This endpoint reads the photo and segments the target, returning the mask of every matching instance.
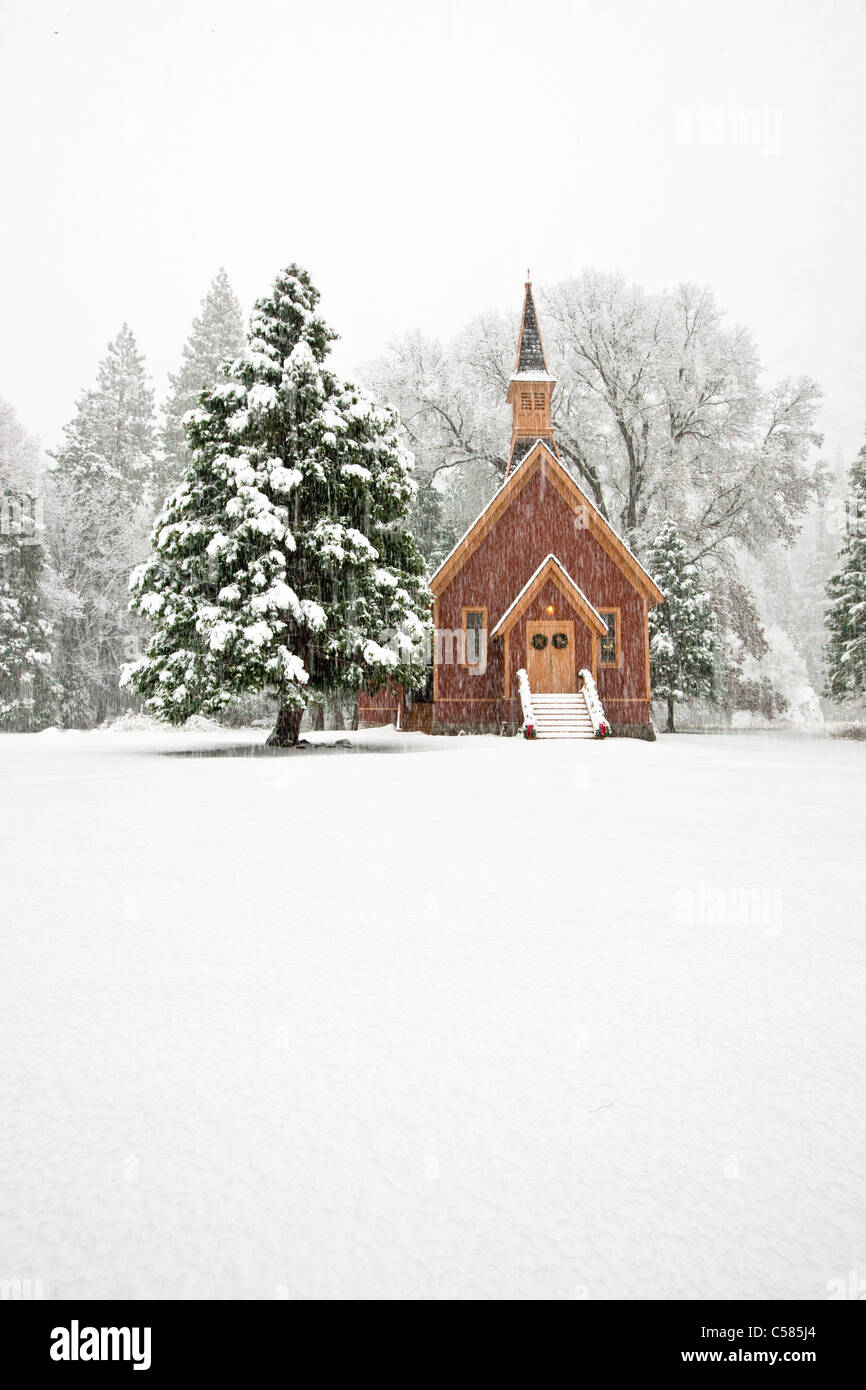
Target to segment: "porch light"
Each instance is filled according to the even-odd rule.
[[[554,612],[554,605],[548,604],[546,611],[549,616],[553,616]]]

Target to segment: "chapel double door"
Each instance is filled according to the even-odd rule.
[[[576,688],[574,626],[573,621],[553,620],[528,621],[526,625],[526,668],[531,692],[541,694],[575,693]]]

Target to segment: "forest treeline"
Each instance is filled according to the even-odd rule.
[[[822,391],[808,376],[766,382],[755,342],[746,327],[729,324],[709,289],[688,285],[652,295],[614,275],[590,272],[542,290],[537,296],[550,370],[555,377],[554,422],[559,453],[581,488],[644,562],[669,585],[669,603],[653,624],[654,689],[669,700],[701,695],[727,716],[739,708],[779,716],[807,693],[856,703],[864,695],[864,453],[847,473],[839,460],[823,461],[817,423]],[[124,323],[82,394],[57,448],[46,455],[6,402],[0,406],[0,728],[96,727],[139,703],[139,695],[120,685],[120,671],[145,651],[152,636],[145,616],[129,607],[129,575],[151,555],[155,521],[175,489],[201,467],[195,415],[222,381],[242,379],[254,355],[239,303],[222,269],[206,294],[160,404],[131,327]],[[435,568],[503,481],[510,420],[506,398],[517,333],[517,316],[489,314],[474,320],[447,344],[415,331],[398,339],[363,372],[364,387],[396,413],[401,442],[415,458],[408,523],[429,571]],[[343,718],[339,686],[326,690],[319,682],[310,703]],[[261,711],[241,692],[223,714],[237,720]]]

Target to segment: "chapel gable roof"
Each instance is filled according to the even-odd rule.
[[[608,630],[604,620],[555,555],[551,553],[542,562],[497,622],[491,632],[491,638],[506,635],[520,618],[522,614],[548,581],[552,580],[577,611],[589,627],[600,636],[604,636]]]
[[[513,470],[484,509],[430,579],[429,586],[435,597],[441,595],[531,479],[540,471],[565,501],[580,517],[581,521],[621,571],[653,607],[664,601],[664,594],[637,558],[580,488],[557,457],[550,445],[542,439],[537,439],[519,466]]]

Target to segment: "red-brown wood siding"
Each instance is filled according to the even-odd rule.
[[[358,727],[363,728],[378,727],[398,722],[398,716],[402,714],[403,704],[403,696],[402,687],[386,686],[374,692],[360,691],[358,699]]]
[[[540,469],[536,471],[439,597],[437,617],[440,630],[460,630],[464,607],[487,607],[489,630],[493,628],[548,554],[554,554],[596,609],[620,609],[620,658],[618,668],[597,668],[597,685],[608,716],[615,723],[644,722],[649,716],[646,683],[646,625],[643,595],[635,588]],[[505,642],[500,638],[488,641],[487,666],[484,672],[445,661],[438,667],[436,721],[450,723],[464,718],[486,723],[505,717]],[[512,698],[516,693],[516,671],[526,664],[525,627],[527,618],[543,618],[547,604],[553,602],[557,614],[575,620],[575,670],[593,666],[592,637],[581,617],[567,604],[560,590],[549,581],[510,632],[508,643]]]

